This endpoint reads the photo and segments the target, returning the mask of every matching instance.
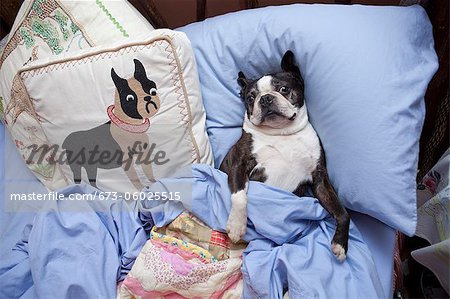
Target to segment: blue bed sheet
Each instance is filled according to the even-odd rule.
[[[0,196],[1,200],[0,207],[0,238],[1,242],[0,251],[0,260],[2,260],[20,238],[23,229],[26,225],[31,223],[35,214],[32,210],[24,207],[24,211],[20,212],[16,212],[9,208],[8,202],[11,194],[18,193],[30,193],[34,192],[43,193],[47,192],[46,188],[38,180],[26,166],[9,135],[2,124],[0,123]],[[25,201],[22,206],[29,205]]]
[[[115,298],[117,282],[124,279],[126,275],[130,270],[136,258],[147,239],[144,229],[134,213],[124,201],[108,201],[100,200],[97,196],[96,200],[82,201],[75,202],[66,200],[47,202],[40,212],[36,212],[31,224],[27,224],[16,246],[5,255],[0,264],[0,298],[25,298],[29,297],[48,298]],[[75,185],[59,191],[67,198],[69,194],[92,194],[97,190],[87,185]]]
[[[224,231],[230,208],[226,174],[205,165],[198,165],[179,173],[172,178],[160,180],[150,188],[148,192],[175,191],[182,190],[182,201],[148,201],[134,202],[130,206],[123,201],[109,201],[95,200],[75,202],[67,201],[53,201],[41,206],[42,211],[37,212],[31,222],[20,232],[19,241],[0,263],[0,298],[13,298],[41,297],[48,298],[75,298],[114,297],[117,281],[123,279],[146,240],[146,235],[139,220],[153,219],[157,225],[167,224],[186,208],[198,216],[212,228]],[[333,221],[314,198],[297,198],[293,194],[253,181],[249,186],[249,225],[245,240],[250,241],[244,256],[245,299],[256,295],[265,298],[279,298],[288,284],[292,295],[309,295],[323,298],[332,296],[354,298],[358,297],[377,298],[383,297],[384,291],[371,251],[355,225],[351,224],[351,235],[347,260],[340,264],[332,254],[329,248],[335,227]],[[60,191],[66,198],[71,194],[94,194],[97,190],[85,184],[70,186]],[[10,235],[19,235],[17,231],[11,231]]]

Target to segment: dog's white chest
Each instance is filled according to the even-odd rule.
[[[295,134],[283,136],[275,135],[268,135],[252,131],[253,139],[253,148],[252,152],[258,162],[256,168],[264,168],[264,172],[267,178],[265,182],[266,184],[289,191],[294,191],[300,183],[312,182],[312,172],[316,169],[321,153],[320,143],[316,133],[309,123],[305,128]]]

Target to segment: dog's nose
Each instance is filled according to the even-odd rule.
[[[144,99],[146,102],[150,102],[152,99],[152,97],[150,96],[145,96]]]
[[[268,94],[264,95],[263,95],[260,100],[260,105],[263,107],[268,107],[272,104],[273,100],[273,96]]]

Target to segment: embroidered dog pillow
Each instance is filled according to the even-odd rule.
[[[14,23],[4,50],[0,55],[0,119],[3,112],[3,107],[9,103],[11,87],[13,79],[18,70],[36,60],[86,48],[105,44],[152,31],[153,27],[137,12],[131,4],[124,0],[107,1],[103,0],[74,1],[66,0],[26,0],[22,5]]]
[[[11,100],[5,109],[7,125],[24,159],[30,168],[49,189],[54,189],[73,183],[84,181],[103,190],[125,192],[140,190],[156,179],[169,176],[178,168],[194,163],[213,164],[210,146],[205,130],[205,119],[195,61],[189,41],[184,33],[167,30],[155,30],[151,34],[107,47],[87,49],[74,56],[63,55],[57,59],[42,61],[20,71],[14,79]]]

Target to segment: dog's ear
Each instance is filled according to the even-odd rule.
[[[134,75],[135,79],[141,83],[142,87],[145,92],[150,93],[151,88],[156,88],[156,83],[151,80],[147,77],[145,69],[143,65],[139,60],[135,59],[134,58],[135,70]]]
[[[303,78],[302,77],[299,69],[297,65],[296,64],[295,57],[292,51],[288,50],[283,56],[282,60],[281,61],[281,67],[283,71],[293,73],[299,80],[303,82]]]
[[[282,58],[281,63],[281,67],[283,71],[288,72],[293,72],[297,69],[298,71],[298,67],[295,64],[295,57],[292,51],[288,50],[289,51],[286,51]]]
[[[143,65],[139,60],[135,59],[133,59],[135,65],[135,69],[134,76],[138,81],[143,82],[147,80],[148,80],[145,69]]]
[[[119,90],[123,89],[119,87],[123,86],[123,84],[127,84],[127,81],[116,74],[116,73],[114,69],[115,68],[111,68],[111,76],[113,81],[115,85],[118,90]]]
[[[238,78],[237,81],[239,85],[242,89],[246,87],[248,85],[250,81],[247,79],[242,71],[241,70],[238,74]]]

